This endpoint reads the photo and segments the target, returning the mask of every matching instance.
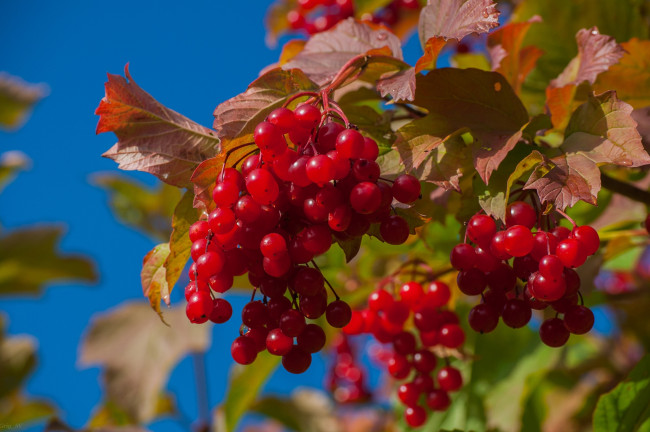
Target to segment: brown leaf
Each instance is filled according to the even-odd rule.
[[[546,160],[535,169],[523,189],[536,189],[541,201],[554,204],[558,208],[562,210],[575,205],[580,199],[595,206],[598,192],[601,188],[600,171],[594,162],[581,153],[573,153]]]
[[[244,134],[252,133],[256,125],[265,119],[269,112],[283,104],[288,96],[301,91],[317,90],[317,86],[300,70],[283,70],[279,68],[275,68],[267,72],[251,83],[246,91],[218,105],[214,112],[215,119],[213,125],[214,129],[218,131],[219,138],[226,138],[233,139]]]
[[[167,282],[166,270],[164,265],[169,256],[170,252],[169,243],[162,243],[153,248],[143,259],[143,266],[141,272],[141,282],[144,296],[149,299],[151,307],[157,312],[161,320],[166,323],[163,317],[160,305],[161,300],[164,300],[167,305],[169,305],[169,300],[170,288]]]
[[[471,33],[486,33],[498,25],[499,12],[496,8],[496,4],[491,0],[429,0],[427,5],[421,11],[418,29],[420,40],[423,48],[431,37],[440,36],[446,39],[455,39],[460,40]]]
[[[211,326],[190,324],[182,307],[171,309],[165,315],[171,326],[164,326],[151,314],[147,305],[139,303],[126,303],[108,312],[95,317],[88,330],[82,344],[79,361],[82,366],[101,366],[104,370],[104,377],[107,400],[122,408],[136,423],[147,423],[154,417],[158,399],[166,384],[170,374],[178,362],[191,352],[203,352],[209,347]]]
[[[411,101],[415,98],[416,78],[415,68],[410,68],[403,71],[398,72],[386,78],[383,78],[377,82],[376,88],[380,93],[383,98],[390,94],[394,101]]]
[[[504,75],[515,91],[519,93],[522,85],[527,76],[535,66],[537,59],[543,54],[542,50],[534,46],[523,47],[523,42],[527,32],[532,24],[541,21],[540,16],[536,16],[525,22],[512,22],[507,24],[488,35],[487,41],[492,63],[493,70]]]
[[[342,21],[330,30],[316,34],[307,42],[303,50],[293,59],[281,67],[285,70],[296,68],[302,70],[308,77],[319,85],[323,85],[329,82],[347,61],[358,55],[370,52],[379,49],[388,48],[387,54],[399,60],[403,59],[400,39],[384,27],[364,22],[359,22],[350,17],[349,19]]]
[[[191,173],[200,162],[220,152],[219,140],[214,132],[163,106],[134,82],[126,65],[125,70],[125,78],[117,75],[108,74],[108,81],[105,85],[106,95],[101,101],[95,113],[100,116],[96,131],[97,134],[104,132],[114,132],[119,141],[103,155],[117,162],[120,169],[141,171],[151,173],[163,181],[174,186],[183,187],[188,186]]]
[[[643,145],[647,152],[650,150],[650,106],[647,107],[633,110],[631,116],[633,120],[637,122],[637,130],[641,136]]]
[[[562,87],[571,84],[578,85],[585,81],[593,84],[599,74],[606,71],[611,66],[615,64],[620,60],[624,53],[623,48],[617,43],[613,37],[600,34],[597,27],[593,27],[590,29],[580,29],[576,35],[576,39],[578,47],[578,55],[571,61],[560,75],[550,83],[551,87]]]
[[[598,164],[614,164],[629,167],[636,167],[650,164],[650,157],[643,147],[640,135],[636,128],[637,124],[631,116],[633,110],[632,106],[618,99],[614,90],[599,95],[590,95],[589,100],[578,108],[573,114],[565,132],[565,140],[561,148],[566,152],[571,153],[580,152]]]
[[[435,69],[438,56],[448,41],[440,36],[435,36],[428,39],[424,47],[424,53],[417,62],[415,68],[415,72],[419,73],[425,70],[430,70]]]
[[[460,130],[470,130],[474,139],[470,149],[475,167],[483,181],[487,183],[491,174],[522,136],[522,127],[529,121],[527,111],[502,75],[494,72],[487,72],[474,69],[436,69],[423,76],[418,76],[414,104],[427,109],[429,114],[425,117],[411,122],[408,130],[408,136],[403,137],[408,141],[417,140],[419,136],[435,137],[440,140]],[[414,148],[421,144],[414,141],[409,147]],[[426,138],[429,146],[436,143]]]
[[[601,92],[608,90],[616,90],[619,97],[624,100],[635,108],[642,108],[650,105],[650,41],[633,38],[627,42],[623,42],[621,45],[625,52],[619,63],[611,66],[607,71],[599,75],[594,85],[594,91]]]

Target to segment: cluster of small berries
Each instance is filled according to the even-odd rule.
[[[252,363],[260,351],[267,350],[272,354],[283,356],[284,368],[293,373],[303,373],[311,364],[311,354],[319,351],[325,344],[325,334],[317,324],[306,324],[306,318],[314,320],[325,314],[330,326],[341,328],[349,322],[352,310],[338,296],[317,267],[313,259],[330,249],[333,237],[343,240],[364,235],[373,223],[380,223],[379,231],[386,243],[401,244],[409,237],[409,226],[401,216],[391,215],[393,197],[403,203],[414,202],[420,195],[420,182],[410,175],[397,176],[392,185],[379,181],[378,147],[375,141],[332,121],[314,105],[302,104],[294,111],[281,107],[271,112],[266,120],[257,125],[254,132],[255,149],[242,162],[241,171],[226,167],[218,178],[212,195],[216,208],[207,218],[192,225],[189,231],[193,263],[189,273],[191,283],[186,287],[187,315],[192,323],[203,323],[209,319],[216,323],[226,322],[232,315],[232,306],[224,298],[214,298],[213,293],[224,293],[231,288],[235,277],[248,273],[248,279],[255,288],[251,301],[242,309],[242,335],[233,342],[231,353],[236,362],[243,364]],[[336,298],[328,303],[327,284]],[[258,289],[264,299],[254,301]]]
[[[298,0],[296,8],[291,10],[287,13],[287,19],[290,29],[298,31],[303,31],[310,35],[328,30],[334,26],[340,21],[355,15],[355,6],[353,0]],[[361,19],[386,25],[390,27],[396,24],[399,20],[404,10],[418,10],[420,7],[418,0],[394,0],[389,5],[373,14],[364,15]]]
[[[327,380],[327,388],[337,402],[343,404],[363,403],[367,401],[372,397],[366,386],[366,374],[362,365],[356,356],[356,352],[345,334],[339,333],[332,344],[333,353],[333,358]]]
[[[392,345],[392,352],[386,365],[389,374],[394,378],[404,382],[398,387],[397,394],[400,401],[406,406],[405,421],[412,427],[422,426],[428,416],[426,407],[432,411],[445,411],[451,403],[448,393],[458,390],[462,385],[462,376],[457,369],[446,364],[435,373],[439,358],[430,349],[436,346],[451,349],[457,349],[465,342],[465,335],[454,312],[445,308],[450,298],[450,288],[442,282],[435,281],[428,284],[426,290],[419,282],[411,281],[400,285],[398,300],[389,291],[382,289],[375,290],[368,299],[368,309],[353,311],[350,323],[343,328],[343,332],[351,335],[369,333],[380,343]],[[413,328],[406,327],[408,319],[412,318]]]
[[[457,279],[459,289],[465,294],[471,296],[481,295],[482,302],[471,310],[468,318],[470,326],[477,332],[485,333],[496,329],[500,317],[507,326],[517,328],[525,326],[530,320],[533,309],[542,310],[550,306],[564,318],[555,317],[545,320],[540,326],[540,336],[543,343],[552,347],[562,346],[568,341],[570,334],[585,334],[593,327],[594,317],[590,309],[579,304],[580,278],[574,269],[583,265],[588,256],[597,252],[600,242],[597,232],[591,226],[575,226],[572,231],[560,225],[546,232],[539,227],[535,232],[531,231],[538,223],[537,213],[530,204],[517,200],[507,207],[505,229],[497,230],[495,219],[483,214],[477,214],[470,219],[467,228],[467,236],[475,246],[468,243],[457,244],[451,252],[450,260],[453,267],[459,271]],[[526,284],[521,293],[517,287],[517,278]]]

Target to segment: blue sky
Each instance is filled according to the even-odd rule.
[[[115,163],[99,156],[115,142],[114,134],[94,135],[97,118],[93,113],[104,92],[106,73],[122,74],[126,62],[138,84],[167,106],[204,125],[212,126],[212,113],[217,104],[244,90],[262,68],[277,60],[279,49],[271,50],[264,44],[263,18],[268,2],[184,1],[114,1],[109,3],[96,1],[37,2],[3,2],[0,8],[0,69],[32,83],[47,83],[51,94],[39,104],[24,128],[12,134],[0,132],[0,151],[21,150],[33,160],[32,168],[23,174],[0,195],[0,220],[6,229],[42,223],[62,223],[68,228],[60,248],[67,253],[85,253],[97,263],[101,280],[94,286],[59,285],[48,288],[41,299],[1,299],[0,308],[9,315],[9,334],[31,334],[38,339],[39,366],[27,385],[28,394],[51,399],[60,409],[62,417],[74,427],[82,427],[101,398],[99,368],[79,369],[76,364],[79,342],[92,315],[115,306],[128,299],[143,300],[139,280],[142,258],[153,246],[151,239],[116,222],[107,205],[107,196],[88,181],[97,172],[117,171]],[[232,320],[228,325],[214,329],[213,346],[207,358],[211,405],[221,401],[225,388],[225,376],[230,365],[229,346],[237,324]],[[197,413],[191,360],[185,359],[173,373],[169,385],[186,415],[194,419]],[[305,376],[289,379],[285,372],[275,374],[265,390],[286,393],[298,384],[321,386],[326,364],[319,359]],[[164,421],[156,425],[154,430],[183,430],[176,422]],[[414,62],[420,51],[415,40],[406,49],[407,58]],[[154,178],[145,174],[127,173],[150,185],[156,184]],[[179,300],[182,290],[175,291],[174,299]],[[235,311],[243,306],[235,301]]]

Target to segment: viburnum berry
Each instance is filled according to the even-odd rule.
[[[269,331],[266,340],[266,346],[269,352],[274,355],[282,356],[288,353],[291,349],[293,345],[293,338],[287,336],[278,328]]]
[[[219,324],[224,323],[228,321],[232,315],[232,307],[228,301],[224,299],[220,298],[215,298],[213,301],[213,306],[209,316],[209,320],[215,323]]]
[[[426,401],[427,405],[431,410],[436,411],[444,411],[448,408],[451,403],[451,401],[447,392],[441,389],[435,389],[428,394]]]
[[[326,336],[323,330],[319,325],[310,323],[306,325],[297,338],[297,346],[308,353],[315,353],[320,351],[324,346],[326,342]]]
[[[561,241],[556,248],[556,255],[561,260],[565,267],[573,268],[580,267],[586,261],[587,255],[584,244],[575,239],[569,238]]]
[[[299,347],[294,345],[289,352],[282,357],[282,364],[285,369],[289,372],[295,374],[300,374],[306,371],[309,367],[311,363],[311,354],[310,354]]]
[[[590,331],[594,324],[594,314],[590,309],[584,306],[575,305],[568,308],[564,315],[564,320],[563,320],[565,328],[571,333],[581,335],[579,334],[584,334]]]
[[[441,389],[447,392],[452,392],[457,390],[461,388],[463,382],[462,377],[459,370],[450,366],[445,366],[438,371],[437,376],[437,381]]]
[[[551,347],[561,347],[568,341],[570,334],[566,328],[562,320],[558,318],[550,318],[541,323],[539,331],[540,337],[543,343]]]
[[[531,252],[534,245],[533,236],[529,228],[523,225],[514,225],[507,229],[506,232],[504,242],[504,247],[507,253],[515,257],[521,257],[526,255]]]
[[[337,300],[332,302],[327,306],[326,311],[326,318],[329,324],[333,327],[337,328],[341,328],[348,324],[351,318],[351,309],[347,303],[341,300]]]
[[[476,253],[474,247],[466,243],[462,243],[455,246],[452,250],[450,257],[450,262],[453,267],[458,270],[470,270],[475,266],[477,259]]]
[[[520,201],[516,201],[507,206],[506,212],[506,226],[511,227],[517,225],[521,225],[531,229],[534,227],[537,221],[537,215],[532,206],[527,203]]]
[[[451,348],[457,348],[461,346],[465,340],[465,336],[464,332],[461,327],[456,324],[446,324],[441,327],[439,334],[439,339],[441,344],[446,347]]]
[[[421,426],[425,423],[426,419],[426,413],[424,409],[419,406],[416,405],[412,406],[408,406],[404,413],[405,419],[408,425],[415,428]]]
[[[477,214],[470,219],[467,228],[467,234],[472,241],[482,247],[490,244],[496,232],[496,225],[493,219],[489,216],[481,214]]]
[[[397,177],[394,181],[392,187],[392,194],[397,201],[404,203],[411,203],[415,201],[419,198],[421,191],[421,186],[419,180],[413,176],[408,174],[404,174]]]
[[[409,233],[409,228],[405,219],[397,215],[391,215],[380,223],[380,233],[385,242],[395,245],[403,244],[408,239]]]
[[[505,303],[502,311],[501,318],[506,325],[512,328],[520,328],[526,325],[530,321],[532,314],[531,307],[522,299],[515,298],[513,299],[508,299]]]
[[[449,286],[443,282],[439,281],[432,281],[427,287],[424,300],[424,305],[435,308],[443,306],[447,304],[451,296],[451,294]]]
[[[198,324],[206,322],[208,320],[213,309],[213,301],[209,293],[204,291],[197,291],[190,296],[186,308],[186,314],[190,322]]]
[[[570,234],[570,238],[576,239],[582,244],[587,255],[592,255],[596,253],[600,245],[600,239],[595,229],[589,226],[585,225],[583,226],[576,226]]]
[[[254,340],[244,336],[240,336],[233,341],[231,348],[231,354],[233,358],[237,363],[245,365],[250,364],[254,361],[257,355],[257,351]]]

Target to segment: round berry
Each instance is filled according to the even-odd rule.
[[[420,391],[415,384],[411,382],[407,382],[402,384],[398,387],[397,394],[401,402],[407,406],[412,406],[416,405],[420,395]]]
[[[530,321],[532,314],[532,310],[526,301],[516,298],[508,299],[505,303],[502,311],[501,318],[506,325],[512,328],[520,328],[526,325]]]
[[[285,335],[291,337],[296,337],[302,332],[306,325],[305,318],[303,314],[294,309],[290,309],[282,314],[279,320],[279,326]]]
[[[562,320],[558,318],[552,318],[544,321],[541,325],[539,331],[540,337],[543,343],[551,347],[561,347],[568,341],[570,334],[568,330],[566,329]]]
[[[307,324],[301,333],[297,336],[297,346],[309,353],[315,353],[320,351],[324,347],[326,340],[326,335],[322,328],[316,324]]]
[[[380,234],[385,242],[394,245],[399,245],[405,243],[409,236],[409,226],[405,219],[397,215],[391,215],[380,223]]]
[[[472,241],[482,247],[488,247],[492,239],[496,233],[496,223],[491,217],[483,214],[477,214],[470,219],[467,228],[467,234]]]
[[[474,247],[466,243],[462,243],[455,246],[452,250],[450,257],[450,262],[453,267],[458,270],[468,270],[473,268],[476,264],[477,258]]]
[[[352,207],[357,213],[364,214],[368,214],[372,213],[378,209],[381,203],[381,192],[379,188],[375,183],[367,182],[361,182],[354,186],[350,192],[349,200]]]
[[[285,369],[289,372],[295,374],[300,374],[306,371],[309,367],[311,363],[311,355],[303,350],[297,346],[293,346],[289,352],[282,357],[282,364]]]
[[[496,309],[487,303],[483,303],[475,306],[471,309],[468,318],[469,325],[473,330],[482,334],[491,332],[498,326],[499,315]]]
[[[394,181],[392,187],[392,194],[397,201],[408,204],[414,202],[419,198],[421,191],[421,186],[419,180],[413,176],[408,174],[404,174],[397,177]]]
[[[441,389],[445,391],[450,392],[458,390],[462,387],[463,382],[462,377],[459,370],[453,367],[449,366],[445,366],[438,371],[437,376],[437,381]]]
[[[338,328],[342,328],[350,322],[351,316],[351,309],[349,305],[345,302],[341,300],[335,300],[328,305],[326,309],[326,318],[328,323],[333,327]]]
[[[582,244],[587,255],[592,255],[596,253],[600,245],[600,240],[598,234],[595,229],[589,226],[585,225],[586,226],[578,226],[574,228],[569,238],[577,239]]]
[[[198,221],[191,225],[189,229],[189,233],[190,241],[194,242],[201,239],[205,239],[208,235],[210,227],[208,221]]]
[[[236,338],[233,342],[231,346],[231,354],[233,358],[237,363],[245,365],[250,364],[254,361],[257,355],[257,349],[254,340],[245,336],[241,336]]]
[[[521,257],[530,253],[532,250],[534,243],[533,236],[529,228],[523,225],[514,225],[507,229],[506,232],[504,242],[504,246],[507,253],[515,257]]]
[[[190,322],[197,324],[203,323],[207,321],[213,309],[213,300],[209,293],[204,291],[197,291],[190,296],[186,308],[186,314]]]
[[[439,334],[439,338],[440,344],[446,347],[451,348],[458,348],[463,344],[465,340],[465,336],[464,332],[461,327],[456,324],[446,324],[441,327]]]
[[[413,367],[418,371],[424,373],[429,373],[435,369],[437,362],[436,356],[430,351],[426,350],[421,350],[416,352],[413,356]]]
[[[509,205],[506,210],[506,226],[511,227],[517,225],[523,225],[530,229],[534,227],[537,221],[537,215],[532,206],[527,203],[520,201],[516,201]]]
[[[584,334],[590,331],[594,324],[594,314],[590,309],[584,306],[574,305],[569,308],[564,315],[564,326],[570,333],[577,334]]]
[[[444,411],[448,408],[451,403],[451,401],[447,392],[441,389],[435,389],[427,395],[426,403],[429,408],[434,411]]]
[[[293,338],[287,336],[278,328],[269,331],[266,340],[266,347],[269,352],[274,355],[282,356],[288,353],[291,349],[293,345]]]
[[[556,252],[557,257],[561,260],[565,267],[573,268],[580,267],[586,261],[587,255],[585,246],[579,241],[575,239],[568,238],[560,242],[557,247]]]
[[[413,281],[402,284],[400,288],[400,296],[401,300],[405,302],[413,310],[419,303],[424,295],[424,291],[421,285],[416,282]]]
[[[404,417],[407,424],[411,427],[416,428],[421,426],[425,423],[427,416],[426,411],[420,406],[415,405],[413,406],[407,406],[407,407],[404,413]]]
[[[362,156],[365,145],[363,136],[357,131],[353,129],[346,129],[339,133],[336,139],[336,150],[342,157],[350,159],[356,159]]]

